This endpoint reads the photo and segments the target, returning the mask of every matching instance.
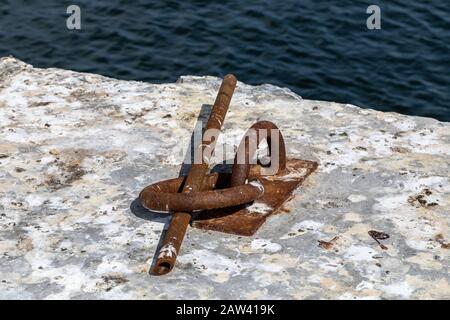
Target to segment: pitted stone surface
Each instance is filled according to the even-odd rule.
[[[269,85],[251,86],[238,82],[219,143],[236,145],[248,127],[257,120],[271,120],[279,126],[286,140],[288,156],[318,161],[320,167],[295,194],[282,213],[268,220],[254,237],[241,237],[189,228],[174,272],[159,278],[147,273],[169,216],[149,214],[135,201],[139,191],[149,183],[178,176],[197,119],[206,119],[220,84],[220,78],[183,76],[177,83],[155,84],[115,80],[101,76],[56,69],[38,69],[11,57],[0,59],[0,298],[43,299],[62,298],[203,299],[307,299],[450,298],[449,272],[450,156],[450,124],[429,119],[375,111],[337,103],[305,100],[288,90]],[[387,233],[389,238],[380,241],[385,250],[368,234],[372,230]]]

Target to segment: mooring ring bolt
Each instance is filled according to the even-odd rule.
[[[173,211],[194,212],[192,211],[219,209],[247,204],[257,199],[262,196],[264,192],[264,188],[260,181],[256,179],[246,184],[222,189],[218,189],[185,193],[177,193],[172,190],[168,190],[167,186],[173,187],[177,180],[171,179],[153,184],[147,187],[141,192],[140,197],[141,203],[145,208],[155,212],[165,212],[169,213]]]
[[[231,179],[231,185],[236,186],[244,184],[250,173],[250,159],[254,156],[261,141],[260,139],[263,132],[266,134],[265,139],[268,145],[270,157],[270,162],[263,166],[260,159],[256,162],[263,168],[270,168],[273,164],[277,165],[277,172],[273,174],[280,174],[286,170],[286,153],[284,139],[278,127],[273,123],[269,121],[260,121],[255,123],[249,128],[239,144],[234,160]],[[272,150],[272,140],[273,138],[277,139],[277,150]],[[250,139],[256,139],[256,148],[250,148]],[[241,157],[244,157],[244,163],[240,163]]]

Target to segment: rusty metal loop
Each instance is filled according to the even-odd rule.
[[[250,159],[252,159],[259,145],[265,138],[267,142],[271,159],[270,162],[271,166],[275,165],[278,170],[274,174],[278,174],[282,172],[286,169],[286,153],[284,140],[280,131],[276,125],[269,121],[261,121],[252,125],[247,131],[240,143],[236,153],[233,166],[231,180],[231,187],[239,186],[244,184],[248,177],[250,172]],[[278,148],[272,149],[272,135],[275,131],[278,136]],[[251,150],[250,139],[256,139],[256,148],[252,149]],[[261,131],[265,130],[266,136],[261,138]],[[255,146],[255,142],[251,145]],[[256,137],[255,137],[254,133],[256,133]]]
[[[237,152],[235,158],[232,171],[230,187],[222,189],[214,189],[218,177],[217,173],[206,175],[202,183],[202,190],[194,191],[187,190],[186,192],[180,192],[181,188],[186,188],[185,181],[186,177],[182,177],[163,181],[150,185],[141,191],[139,197],[143,206],[149,210],[168,213],[172,211],[193,212],[193,211],[217,209],[241,205],[249,203],[257,199],[264,193],[264,189],[261,183],[257,180],[246,184],[250,171],[250,161],[256,152],[256,148],[251,150],[250,145],[250,139],[256,139],[256,146],[258,148],[260,142],[266,139],[269,147],[271,165],[276,164],[278,170],[274,174],[282,172],[286,167],[286,160],[284,140],[277,126],[271,122],[267,121],[260,121],[251,126],[241,141]],[[278,146],[274,151],[272,147],[273,130],[277,130]],[[267,133],[263,138],[261,134],[263,130]],[[239,151],[241,157],[244,156],[244,159],[239,159]],[[241,161],[245,163],[238,163]]]
[[[199,210],[206,210],[223,208],[245,204],[253,201],[258,198],[264,193],[264,189],[261,183],[256,180],[246,184],[229,188],[212,190],[215,186],[218,174],[216,173],[205,176],[202,191],[179,193],[178,191],[184,182],[185,177],[162,181],[151,185],[142,190],[139,196],[142,205],[146,208],[153,211],[170,213],[172,211],[176,211],[191,212]]]

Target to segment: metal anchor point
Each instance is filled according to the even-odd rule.
[[[150,211],[165,212],[173,215],[155,263],[151,271],[156,275],[166,274],[173,269],[187,228],[192,219],[192,227],[248,236],[253,235],[269,216],[277,211],[290,198],[292,193],[318,166],[317,162],[295,159],[287,160],[284,140],[276,125],[268,121],[260,121],[251,126],[241,142],[236,153],[231,173],[208,173],[210,162],[218,136],[208,139],[203,136],[201,143],[197,147],[202,155],[200,163],[195,163],[190,166],[187,176],[163,181],[148,186],[141,191],[139,197],[141,204]],[[223,80],[204,131],[212,129],[219,133],[225,118],[237,81],[236,77],[229,74]],[[270,155],[270,166],[276,168],[276,172],[268,172],[267,168],[259,163],[251,164],[257,149],[252,147],[264,140],[268,143]],[[208,148],[209,152],[204,151]]]

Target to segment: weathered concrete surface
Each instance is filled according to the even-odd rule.
[[[264,119],[273,121],[282,129],[290,156],[320,161],[320,168],[297,193],[287,207],[291,211],[269,219],[256,236],[248,238],[189,229],[175,270],[167,276],[155,277],[147,274],[162,231],[170,219],[162,215],[149,215],[134,201],[142,187],[159,180],[177,176],[197,117],[206,118],[208,108],[202,104],[212,104],[220,82],[212,77],[182,77],[178,83],[156,85],[146,83],[120,81],[99,76],[56,69],[38,69],[12,58],[2,58],[0,65],[0,298],[152,298],[273,299],[336,298],[450,298],[449,272],[450,154],[450,124],[434,120],[366,110],[350,105],[304,100],[288,90],[268,85],[250,86],[239,82],[227,117],[222,141],[237,143],[244,132],[253,122]],[[388,248],[384,251],[367,233],[371,230],[386,232],[391,238],[380,241]]]

